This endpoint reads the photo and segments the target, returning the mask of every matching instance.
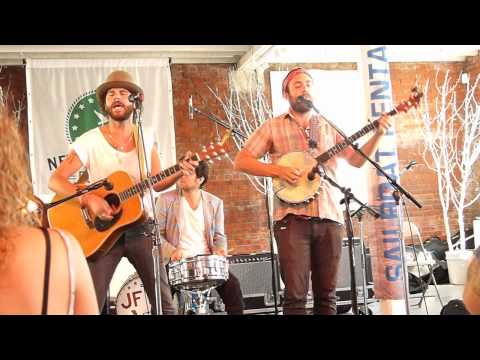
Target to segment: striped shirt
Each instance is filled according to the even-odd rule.
[[[253,133],[244,146],[256,159],[261,158],[268,152],[273,163],[277,163],[284,154],[296,151],[309,151],[308,141],[309,137],[307,131],[301,127],[290,113],[284,113],[265,122]],[[322,179],[318,196],[308,204],[294,205],[286,204],[275,197],[274,204],[274,221],[282,220],[288,213],[328,219],[343,223],[343,218],[339,203],[342,196],[339,190],[332,187],[329,183]],[[311,115],[315,117],[317,135],[312,133],[310,137],[317,140],[317,148],[314,155],[318,156],[328,150],[336,144],[342,142],[343,138],[319,115]],[[336,182],[337,157],[349,156],[354,150],[347,148],[332,158],[324,164],[329,176]]]

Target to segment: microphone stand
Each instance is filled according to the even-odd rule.
[[[355,274],[355,259],[353,250],[354,244],[354,239],[353,228],[350,210],[350,201],[353,200],[363,208],[367,210],[370,214],[376,218],[380,217],[380,214],[372,208],[358,200],[353,194],[349,188],[342,187],[327,175],[326,171],[318,171],[319,175],[330,183],[334,187],[338,188],[343,193],[344,197],[340,202],[345,204],[345,214],[344,216],[348,242],[351,278],[351,289],[352,311],[355,315],[359,315],[358,308],[358,299]]]
[[[368,268],[367,270],[366,253],[364,243],[364,230],[363,217],[365,208],[362,204],[362,206],[352,213],[351,218],[356,216],[360,224],[360,236],[361,256],[361,260],[363,279],[362,283],[363,295],[363,302],[364,300],[363,307],[363,315],[369,315],[368,302],[368,293],[367,278],[367,274]]]
[[[48,203],[44,204],[45,210],[47,210],[51,208],[59,205],[74,198],[81,196],[89,192],[100,188],[103,187],[107,190],[109,190],[113,189],[113,188],[112,184],[107,180],[109,179],[103,179],[91,184],[71,195],[51,203]]]
[[[140,97],[132,101],[134,110],[133,115],[133,123],[138,125],[139,131],[138,138],[141,139],[143,155],[145,161],[146,177],[148,185],[149,199],[151,203],[151,207],[153,214],[153,228],[151,233],[152,237],[152,254],[154,269],[155,296],[156,304],[156,315],[162,315],[161,291],[160,274],[160,269],[161,263],[160,254],[161,238],[159,234],[159,225],[155,209],[155,203],[153,193],[153,184],[150,178],[151,174],[147,165],[148,161],[145,145],[141,115],[143,107]],[[139,154],[138,144],[136,144],[138,151],[137,150],[139,169],[141,175],[141,164]],[[143,192],[142,194],[142,205],[143,203]]]
[[[423,207],[407,190],[402,187],[390,176],[381,168],[379,164],[372,160],[359,148],[357,144],[353,144],[349,139],[344,132],[339,129],[336,125],[321,114],[311,101],[305,99],[304,101],[308,103],[317,114],[321,115],[324,120],[331,126],[344,138],[345,142],[349,145],[366,160],[374,166],[380,174],[381,174],[385,177],[392,187],[395,190],[404,195],[419,208]],[[400,254],[403,270],[404,281],[403,281],[405,297],[406,313],[408,316],[409,312],[409,299],[408,276],[408,271],[405,260],[405,251],[404,247],[405,245],[403,239],[400,237],[401,244],[400,249]],[[309,174],[319,173],[318,165],[313,168]],[[395,115],[396,111],[389,113],[389,115]],[[400,231],[402,224],[400,218]]]
[[[271,200],[269,194],[271,187],[271,180],[264,177],[264,187],[266,191],[265,198],[265,202],[267,210],[268,224],[270,240],[270,254],[271,258],[272,278],[272,288],[274,295],[274,301],[275,315],[278,315],[278,304],[277,293],[278,295],[277,282],[278,277],[277,273],[277,269],[275,265],[273,239],[274,239],[273,228],[273,220],[272,215],[270,210],[271,206]],[[212,114],[207,114],[196,108],[192,106],[192,114],[197,113],[206,117],[217,124],[229,130],[235,134],[243,139],[249,138],[242,132],[234,128],[224,121],[220,119]]]
[[[220,119],[212,114],[207,114],[196,108],[192,106],[192,109],[193,113],[197,113],[206,117],[212,121],[225,128],[228,130],[230,130],[235,134],[244,139],[248,138],[244,133],[232,127],[226,122]]]

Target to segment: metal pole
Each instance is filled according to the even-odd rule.
[[[367,281],[367,271],[366,260],[364,242],[364,225],[362,220],[362,216],[363,216],[360,211],[359,213],[360,231],[360,236],[361,258],[361,263],[363,274],[363,291],[364,311],[364,315],[368,315],[367,296],[368,292]]]
[[[149,194],[153,214],[154,224],[152,234],[152,253],[154,268],[154,274],[156,309],[156,315],[162,315],[161,293],[160,276],[160,271],[161,261],[159,252],[160,240],[158,225],[155,208],[155,203],[152,190],[153,186],[150,177],[150,173],[147,164],[148,164],[143,133],[143,128],[140,114],[142,109],[141,102],[134,102],[134,110],[133,121],[137,120],[139,131],[139,135],[138,137],[142,139],[142,150],[144,155]],[[141,166],[139,158],[139,167]],[[137,154],[139,155],[140,148]]]
[[[403,230],[403,219],[401,215],[403,214],[402,202],[399,200],[400,196],[396,189],[392,195],[393,195],[397,205],[397,211],[399,211],[398,215],[399,223],[399,230],[400,234],[399,238],[400,244],[400,260],[402,265],[403,275],[403,283],[405,299],[405,305],[406,315],[410,315],[409,296],[408,269],[406,265],[405,254],[405,244]]]

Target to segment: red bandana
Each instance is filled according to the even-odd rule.
[[[282,94],[285,98],[287,91],[288,83],[297,75],[301,73],[303,73],[309,76],[313,80],[312,76],[303,68],[301,67],[297,67],[293,69],[287,74],[282,83]]]

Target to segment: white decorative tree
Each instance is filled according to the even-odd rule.
[[[272,117],[272,112],[268,104],[264,91],[263,83],[259,81],[255,71],[244,71],[240,73],[233,71],[229,71],[229,92],[224,100],[219,93],[208,86],[215,99],[220,103],[230,127],[244,134],[247,138],[268,119]],[[269,193],[268,189],[271,184],[271,179],[264,177],[258,177],[245,174],[256,190],[265,195]],[[247,139],[233,133],[232,135],[235,144],[238,150],[242,148]],[[269,161],[266,157],[263,161]]]
[[[449,250],[465,250],[466,241],[465,234],[464,211],[478,200],[480,196],[479,186],[473,176],[474,172],[474,166],[480,158],[480,105],[477,98],[480,92],[479,84],[480,74],[471,85],[468,81],[463,99],[459,93],[464,91],[459,89],[460,78],[454,82],[447,71],[442,83],[439,85],[439,72],[437,71],[435,78],[435,87],[438,94],[435,98],[434,107],[431,111],[428,101],[429,82],[425,84],[424,93],[423,131],[425,143],[423,155],[426,165],[437,173],[437,186],[442,209],[444,223]],[[460,240],[455,246],[452,244],[450,224],[448,216],[452,204],[455,210],[460,234]]]
[[[8,109],[10,112],[18,127],[19,125],[20,127],[21,113],[25,108],[24,99],[18,100],[20,99],[12,99],[11,95],[10,90],[11,83],[9,82],[6,87],[0,86],[0,106],[3,109]],[[0,66],[0,73],[1,75],[4,67]]]

